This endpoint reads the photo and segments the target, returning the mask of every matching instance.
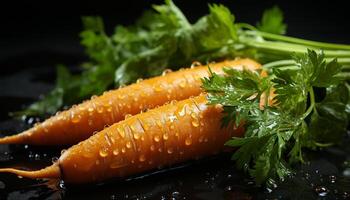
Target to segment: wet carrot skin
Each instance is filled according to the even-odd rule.
[[[110,125],[122,120],[128,115],[133,115],[147,109],[161,105],[171,100],[180,100],[200,94],[201,90],[201,82],[200,78],[208,76],[208,66],[199,66],[192,69],[185,69],[180,71],[168,73],[164,76],[157,77],[149,79],[115,90],[109,91],[98,97],[94,97],[90,100],[75,106],[68,110],[57,114],[38,125],[18,135],[18,137],[13,136],[4,140],[0,139],[0,143],[16,143],[40,145],[66,145],[75,144],[88,138],[96,131],[102,130],[106,125]],[[213,72],[222,73],[222,67],[227,66],[238,68],[246,67],[249,69],[256,69],[261,66],[254,61],[249,59],[235,59],[237,60],[226,61],[210,65]]]
[[[76,184],[80,183],[97,182],[116,177],[122,177],[143,172],[154,169],[171,165],[195,158],[216,154],[224,149],[224,143],[233,136],[240,136],[244,133],[242,129],[232,129],[232,127],[221,129],[221,122],[222,108],[219,106],[213,106],[207,105],[206,96],[202,95],[197,97],[192,98],[176,103],[171,103],[144,113],[133,116],[123,121],[106,128],[88,139],[73,146],[62,155],[58,162],[60,167],[63,180],[68,183]]]

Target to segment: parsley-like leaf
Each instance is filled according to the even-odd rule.
[[[257,28],[262,31],[270,33],[279,34],[285,34],[286,32],[287,25],[283,23],[283,13],[280,9],[279,7],[275,6],[265,11],[264,12],[261,21],[262,22],[257,23]]]

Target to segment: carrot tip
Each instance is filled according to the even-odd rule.
[[[61,177],[61,174],[59,165],[56,163],[52,165],[40,170],[34,171],[30,171],[22,170],[11,168],[4,168],[0,169],[0,173],[12,173],[17,175],[20,176],[33,179],[40,178],[50,178],[57,179]]]

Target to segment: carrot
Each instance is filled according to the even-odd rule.
[[[242,128],[235,129],[231,127],[221,128],[222,107],[218,105],[207,105],[207,101],[205,95],[201,95],[196,97],[187,99],[179,102],[172,102],[144,113],[142,113],[132,116],[101,131],[88,139],[73,146],[63,153],[56,163],[46,168],[36,171],[26,171],[9,168],[0,169],[0,172],[8,172],[29,178],[59,178],[63,180],[67,183],[77,184],[82,183],[97,182],[116,177],[122,177],[143,172],[161,167],[168,166],[188,160],[209,155],[218,153],[224,149],[224,143],[233,136],[240,136],[244,133]]]
[[[109,91],[98,97],[92,97],[90,100],[75,106],[66,111],[61,112],[39,124],[19,134],[2,138],[0,138],[0,144],[16,143],[21,144],[48,145],[60,145],[75,144],[91,136],[94,132],[102,130],[106,126],[111,125],[119,121],[123,120],[125,116],[137,114],[144,110],[156,107],[165,103],[170,100],[181,100],[193,96],[199,95],[201,91],[201,82],[200,78],[208,76],[208,66],[199,66],[191,69],[186,69],[166,74],[166,75],[149,79],[115,90]],[[261,66],[254,61],[249,59],[235,59],[237,60],[226,61],[210,65],[213,72],[220,73],[223,67],[231,67],[240,68],[244,66],[250,69],[256,69]]]

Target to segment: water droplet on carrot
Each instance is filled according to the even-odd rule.
[[[130,114],[126,114],[124,117],[124,119],[130,118],[132,115]]]
[[[98,97],[96,95],[92,95],[91,98],[91,100],[96,99]]]
[[[203,119],[201,118],[203,118],[203,113],[199,113],[199,118]]]
[[[189,138],[189,137],[185,139],[185,145],[189,146],[190,145],[192,144],[192,138]]]
[[[93,122],[90,118],[88,121],[88,125],[91,126],[93,125]]]
[[[72,113],[71,117],[71,121],[72,123],[76,123],[80,122],[81,118],[82,117],[78,114],[76,114]]]
[[[184,80],[182,81],[181,81],[179,85],[181,88],[185,88],[186,86],[186,81]]]
[[[201,66],[202,65],[199,61],[196,61],[192,62],[192,63],[190,67],[192,69],[197,66]]]
[[[153,145],[151,145],[150,148],[151,151],[154,151],[155,150],[155,146]]]
[[[112,107],[110,105],[107,109],[107,112],[112,112]]]
[[[170,69],[166,69],[162,72],[162,76],[164,76],[169,73],[173,71]]]
[[[144,80],[141,78],[140,78],[136,80],[136,83],[139,83]]]
[[[99,153],[100,156],[103,157],[103,158],[108,156],[108,150],[105,148],[104,148],[100,150]]]
[[[126,149],[123,147],[122,146],[121,152],[124,153],[126,152]]]
[[[62,149],[61,151],[61,155],[63,155],[66,151],[66,149]]]
[[[113,150],[112,154],[113,152],[113,155],[117,156],[119,153],[119,149],[114,149],[116,150]]]
[[[199,124],[198,120],[193,120],[192,123],[193,128],[194,127],[198,127],[199,125]]]
[[[159,152],[162,152],[163,150],[160,146],[158,149]]]
[[[53,157],[51,160],[54,165],[59,159],[58,157]]]
[[[96,109],[98,113],[102,113],[103,111],[103,107],[101,106],[97,106],[97,108]]]
[[[172,154],[173,152],[173,148],[171,147],[170,146],[167,150],[168,155],[169,154]]]
[[[156,85],[155,87],[154,85],[154,89],[157,93],[158,92],[162,91],[162,89],[161,85]]]
[[[125,97],[125,95],[120,93],[119,95],[118,93],[118,98],[120,99],[124,99]]]
[[[100,163],[99,159],[98,161],[97,159],[95,162],[96,165],[99,165]]]
[[[144,162],[146,159],[145,155],[143,154],[142,153],[139,157],[139,161],[142,162]]]
[[[194,113],[191,113],[191,117],[194,119],[198,118],[197,117],[196,113],[192,112]]]
[[[204,139],[204,136],[200,136],[198,141],[200,142],[198,143],[202,143]]]
[[[169,136],[168,133],[164,133],[163,135],[163,139],[166,140],[168,140]]]
[[[160,136],[156,135],[155,137],[154,135],[154,140],[155,142],[159,142],[160,140]]]
[[[126,144],[126,147],[130,149],[132,146],[130,141],[129,140]]]
[[[138,140],[139,139],[141,135],[138,133],[134,133],[133,136],[135,140]]]

